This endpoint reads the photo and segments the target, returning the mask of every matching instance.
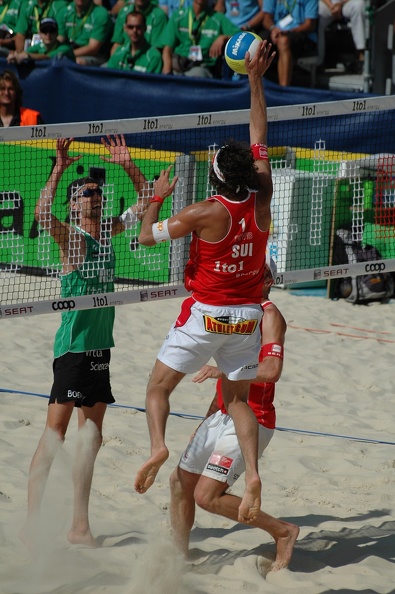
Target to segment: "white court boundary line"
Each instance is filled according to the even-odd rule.
[[[107,293],[55,299],[25,303],[18,303],[0,306],[0,320],[27,316],[63,312],[61,311],[92,309],[151,301],[159,301],[172,298],[185,297],[189,295],[183,285],[166,285]],[[346,277],[353,277],[365,274],[391,272],[395,272],[395,259],[376,261],[306,269],[279,273],[275,280],[275,285],[285,286],[300,283],[322,280],[333,280]]]

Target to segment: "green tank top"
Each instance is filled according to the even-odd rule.
[[[115,314],[115,307],[102,308],[85,310],[67,311],[62,312],[62,322],[55,336],[54,351],[54,358],[60,357],[68,352],[78,353],[87,351],[107,349],[114,346],[113,335],[113,329]],[[77,227],[78,231],[85,237],[86,245],[86,255],[84,263],[77,269],[60,277],[61,283],[61,296],[67,298],[75,296],[114,292],[115,256],[110,237],[105,245],[99,242],[86,232]]]

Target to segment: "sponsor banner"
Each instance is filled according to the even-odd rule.
[[[253,334],[258,324],[258,319],[232,321],[234,320],[227,320],[224,318],[217,318],[207,315],[203,315],[203,318],[206,332],[218,334],[230,334],[249,335]]]

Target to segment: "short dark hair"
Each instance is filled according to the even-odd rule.
[[[15,104],[18,109],[22,106],[22,101],[23,91],[18,78],[16,74],[10,70],[5,70],[0,73],[0,85],[3,81],[7,81],[11,82],[15,90]]]
[[[132,17],[139,16],[141,20],[144,27],[146,27],[146,18],[143,12],[140,11],[134,8],[133,10],[129,11],[127,15],[125,20],[125,24],[126,24],[129,16],[134,16]]]
[[[241,200],[246,195],[241,190],[252,189],[256,189],[258,185],[257,171],[249,145],[246,143],[231,140],[217,151],[216,161],[219,169],[224,179],[224,182],[217,176],[211,164],[209,175],[210,182],[218,192],[228,197]]]

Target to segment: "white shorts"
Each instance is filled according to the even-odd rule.
[[[212,358],[216,361],[217,365],[228,378],[233,381],[255,379],[259,353],[261,345],[261,332],[260,325],[263,313],[260,304],[254,305],[232,307],[228,306],[212,306],[199,303],[192,298],[188,298],[183,302],[180,314],[176,321],[171,328],[160,350],[157,358],[163,363],[174,370],[187,374],[196,373]]]
[[[240,448],[232,418],[219,411],[201,423],[179,462],[179,467],[188,472],[205,476],[232,486],[239,477],[245,470],[245,462]],[[259,439],[258,456],[260,457],[272,438],[274,431],[259,424]]]

